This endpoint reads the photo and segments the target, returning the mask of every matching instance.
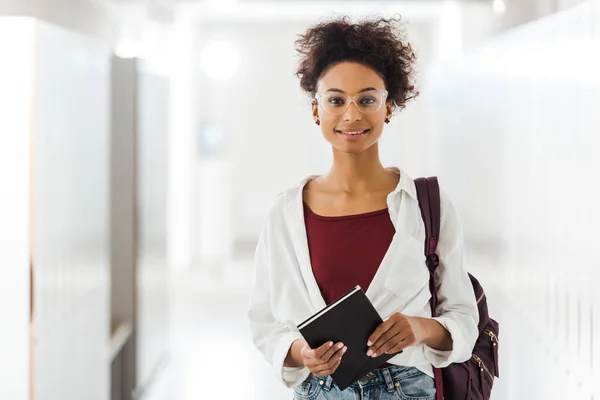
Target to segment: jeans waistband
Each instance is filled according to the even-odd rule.
[[[413,367],[395,366],[377,369],[369,373],[357,381],[351,386],[357,386],[366,387],[376,385],[385,385],[389,391],[394,391],[400,380],[413,376],[417,373],[422,373],[421,371]],[[325,390],[330,390],[332,385],[334,384],[332,377],[328,375],[321,378],[323,381],[323,386]]]

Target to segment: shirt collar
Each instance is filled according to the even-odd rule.
[[[397,186],[393,193],[396,194],[401,193],[399,192],[404,191],[408,194],[414,199],[418,201],[417,192],[416,194],[416,189],[413,178],[408,175],[405,171],[400,168],[396,167],[387,168],[399,174],[400,178]]]
[[[398,184],[392,193],[395,195],[402,191],[404,191],[409,195],[415,200],[418,201],[415,184],[413,178],[408,175],[405,171],[398,167],[390,167],[386,169],[393,171],[401,176],[400,177]],[[299,183],[298,188],[303,188],[306,183],[311,180],[317,177],[319,175],[311,175],[306,177]]]

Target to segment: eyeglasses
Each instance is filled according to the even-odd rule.
[[[385,102],[388,95],[387,90],[371,90],[362,92],[354,96],[350,96],[344,93],[334,92],[316,93],[315,99],[320,106],[328,113],[336,115],[340,115],[346,112],[352,102],[353,102],[359,111],[364,114],[372,114],[378,111]]]

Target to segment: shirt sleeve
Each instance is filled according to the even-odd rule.
[[[278,322],[274,317],[271,310],[271,279],[270,272],[271,266],[269,251],[269,237],[271,229],[267,219],[260,236],[255,255],[254,268],[254,281],[252,290],[250,295],[249,306],[247,315],[249,319],[251,333],[254,345],[262,354],[266,360],[272,367],[276,377],[288,388],[295,387],[304,381],[309,374],[308,367],[284,367],[284,361],[293,342],[302,338],[301,334],[288,328],[285,324]]]
[[[464,362],[471,358],[473,348],[479,334],[478,329],[479,316],[475,296],[472,285],[464,264],[464,245],[462,227],[458,214],[453,205],[442,190],[440,190],[441,215],[440,232],[437,248],[437,252],[440,262],[435,274],[438,295],[437,316],[433,318],[446,328],[452,337],[453,345],[452,350],[446,351],[438,350],[426,345],[424,347],[425,358],[436,368],[443,368],[451,364]]]

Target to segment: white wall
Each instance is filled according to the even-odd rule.
[[[525,1],[503,0],[506,7],[505,12],[499,14],[495,13],[491,1],[466,1],[460,2],[462,35],[463,39],[463,48],[466,53],[473,51],[485,44],[496,35],[516,27],[560,11],[569,9],[586,2],[586,0],[535,0]]]
[[[106,400],[109,395],[109,354],[108,349],[110,333],[109,258],[109,206],[110,49],[99,42],[40,21],[35,24],[35,61],[32,122],[34,126],[32,151],[33,157],[33,227],[34,311],[34,372],[35,398],[39,400],[78,399],[83,395],[91,400]]]
[[[9,16],[30,16],[101,40],[109,45],[114,46],[120,38],[126,35],[138,40],[143,40],[145,24],[150,20],[168,23],[172,20],[172,6],[165,6],[166,2],[162,1],[148,2],[109,0],[56,0],[52,1],[40,0],[1,0],[0,5],[0,15]]]
[[[586,0],[540,0],[524,1],[504,0],[506,7],[506,12],[500,16],[498,26],[498,31],[503,31],[522,24],[550,15],[557,12],[566,10],[586,2]]]
[[[147,388],[157,376],[167,356],[168,334],[168,301],[167,288],[168,280],[166,255],[167,235],[167,183],[168,163],[167,152],[169,116],[168,102],[169,84],[168,78],[155,71],[146,63],[140,62],[138,67],[137,140],[137,219],[137,236],[136,305],[137,309],[136,334],[136,376],[139,389]]]
[[[564,10],[583,4],[587,2],[589,0],[558,0],[557,2],[559,11],[560,10]]]
[[[0,375],[2,379],[0,386],[0,398],[5,399],[25,400],[29,395],[30,282],[30,184],[30,151],[33,123],[31,112],[33,87],[31,79],[34,67],[34,40],[33,21],[21,18],[5,18],[0,18],[0,52],[3,56],[0,65],[0,145],[0,236],[0,254],[2,258],[0,265],[0,318],[3,322],[0,331]]]
[[[0,253],[7,268],[3,276],[2,305],[10,307],[10,312],[2,310],[3,320],[7,322],[0,344],[3,357],[0,373],[3,377],[2,398],[27,399],[31,384],[36,399],[68,399],[86,392],[95,399],[106,399],[108,395],[108,339],[109,335],[107,201],[108,143],[108,93],[109,87],[108,50],[96,42],[29,18],[1,18],[0,26],[4,40],[0,41],[5,60],[0,71],[3,89],[0,103],[2,111],[2,170],[9,174],[3,181],[1,213],[7,213],[2,231]],[[30,296],[29,265],[33,266],[33,340],[31,350],[29,343]],[[34,381],[30,383],[29,359],[32,355]],[[58,385],[67,375],[70,383]]]
[[[599,395],[596,383],[600,375],[600,298],[593,287],[598,278],[597,264],[600,260],[595,252],[600,215],[597,211],[600,195],[595,183],[600,179],[600,140],[598,134],[600,123],[600,81],[596,72],[600,69],[600,2],[594,1],[571,10],[553,15],[508,32],[472,55],[454,63],[438,65],[429,76],[425,94],[429,110],[431,136],[436,147],[435,168],[440,171],[441,181],[461,214],[469,250],[469,267],[481,280],[488,291],[492,314],[500,320],[501,378],[496,385],[495,398],[559,399],[563,398],[582,399]]]
[[[110,31],[115,28],[114,24],[111,24],[113,17],[110,10],[99,2],[95,2],[87,0],[61,0],[50,3],[43,0],[4,0],[0,5],[0,15],[29,16],[81,31],[96,36],[111,37],[114,33]]]
[[[116,43],[119,35],[119,21],[114,8],[109,7],[109,3],[86,0],[62,0],[50,2],[42,0],[3,0],[0,4],[0,15],[13,16],[28,16],[62,26],[69,29],[104,40],[108,43]]]

